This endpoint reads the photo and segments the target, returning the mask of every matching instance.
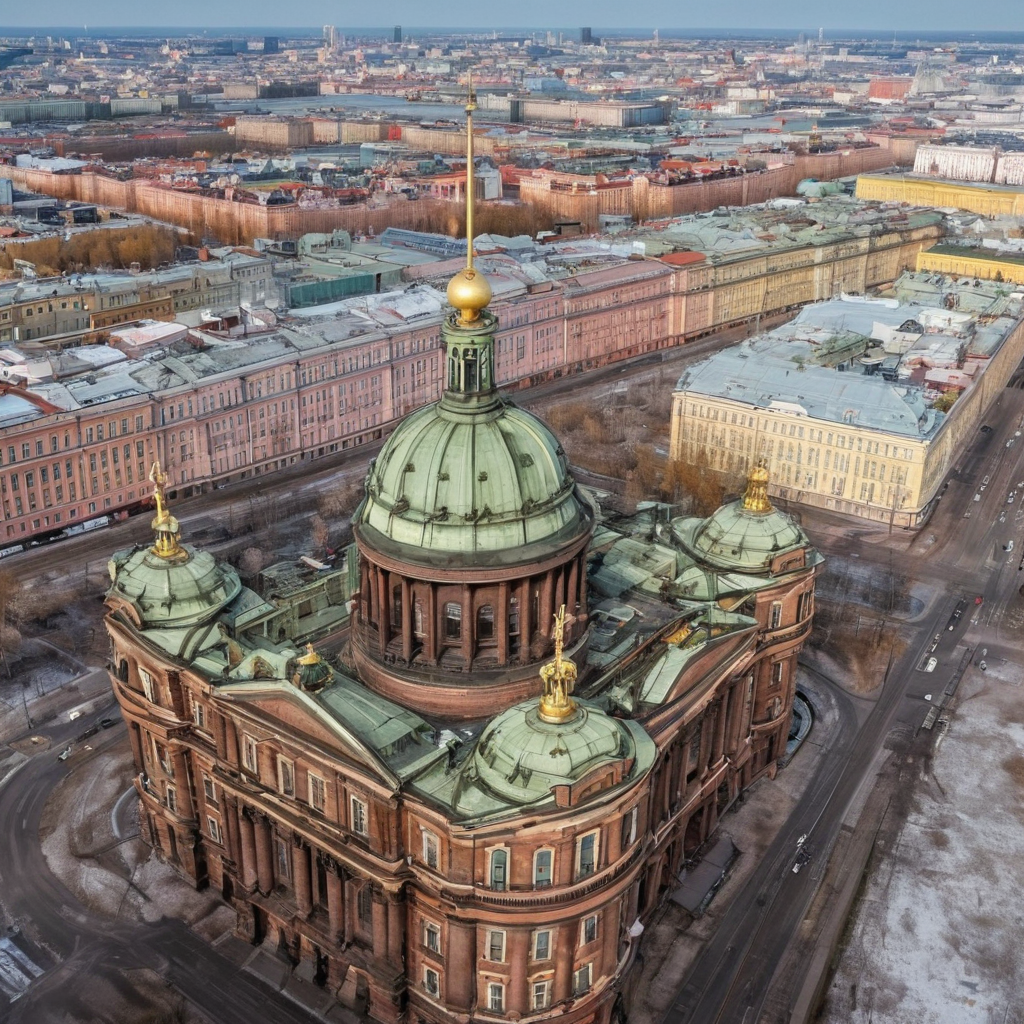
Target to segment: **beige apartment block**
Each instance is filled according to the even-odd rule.
[[[932,284],[925,275],[906,274],[896,284],[897,301],[861,299],[833,300],[806,307],[795,319],[772,332],[722,352],[684,373],[673,396],[671,459],[704,462],[713,470],[740,475],[758,460],[769,468],[772,494],[782,499],[911,529],[929,516],[948,472],[1024,355],[1024,326],[1020,301],[994,282],[974,289],[945,278]],[[955,309],[943,309],[944,296],[954,296]],[[948,412],[943,410],[949,394],[957,397]]]

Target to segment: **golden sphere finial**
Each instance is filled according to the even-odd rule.
[[[460,312],[460,322],[467,324],[475,322],[479,317],[480,313],[491,301],[492,291],[486,276],[474,268],[466,267],[457,273],[450,281],[447,288],[447,298],[449,303]]]
[[[767,513],[773,510],[768,494],[769,473],[766,467],[760,463],[756,463],[751,469],[748,476],[747,488],[742,501],[742,508],[747,511],[759,513]]]

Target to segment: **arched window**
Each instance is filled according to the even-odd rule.
[[[553,859],[553,851],[549,849],[537,850],[534,856],[534,869],[533,878],[535,887],[546,887],[552,885]]]
[[[445,604],[445,638],[448,640],[460,640],[462,635],[462,608],[460,604],[456,602],[449,602]]]
[[[417,599],[413,605],[414,627],[414,631],[417,636],[422,637],[425,635],[424,627],[422,602]]]
[[[403,625],[402,585],[401,584],[394,586],[392,591],[391,614],[392,623],[395,629],[401,629]]]
[[[519,601],[517,597],[512,597],[509,604],[508,623],[509,635],[514,637],[519,635],[520,631],[520,616]]]
[[[366,882],[359,890],[357,897],[357,912],[360,923],[367,928],[372,927],[372,883]]]
[[[498,849],[491,852],[490,857],[489,882],[491,889],[503,891],[507,888],[508,865],[508,849]]]
[[[494,639],[494,613],[493,606],[489,605],[484,605],[479,608],[477,614],[477,638],[482,641]]]

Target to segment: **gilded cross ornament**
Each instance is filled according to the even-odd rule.
[[[540,703],[539,716],[544,722],[559,723],[567,720],[575,714],[577,707],[571,695],[577,678],[577,667],[571,659],[563,657],[565,628],[570,620],[567,619],[565,605],[562,605],[555,617],[553,634],[555,647],[555,659],[541,667],[540,673],[544,686]]]

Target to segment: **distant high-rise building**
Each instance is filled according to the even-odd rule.
[[[280,52],[280,41],[278,36],[265,36],[263,49],[265,54],[276,54]]]
[[[580,30],[580,40],[582,45],[590,45],[592,42],[592,31],[590,27],[582,27]]]
[[[401,44],[403,40],[402,31],[402,25],[395,25],[393,32],[393,42],[397,44]]]
[[[325,48],[331,50],[335,48],[337,41],[337,33],[336,28],[332,25],[325,25],[323,28],[323,40]]]

